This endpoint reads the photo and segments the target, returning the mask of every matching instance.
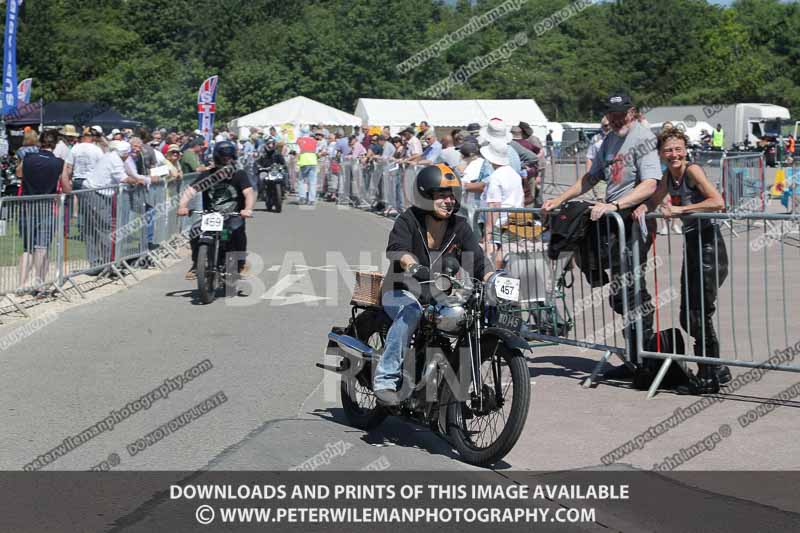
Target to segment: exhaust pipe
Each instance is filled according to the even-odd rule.
[[[354,375],[361,371],[364,365],[368,361],[377,360],[379,356],[372,348],[354,337],[353,337],[332,332],[328,334],[329,340],[325,355],[343,357],[343,359],[338,366],[316,363],[316,367],[340,374],[347,373]]]
[[[374,349],[361,341],[351,336],[338,334],[332,332],[328,334],[329,342],[329,351],[325,353],[333,355],[330,351],[331,341],[342,352],[334,355],[346,356],[362,363],[373,359],[377,359],[380,355]]]

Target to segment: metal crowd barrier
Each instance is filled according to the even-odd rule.
[[[768,180],[766,184],[766,197],[771,200],[777,200],[781,206],[785,209],[784,213],[793,214],[797,212],[798,197],[798,181],[800,181],[800,158],[796,159],[792,159],[791,163],[780,168],[776,169],[775,178],[777,179],[780,174],[783,174],[784,180],[782,190],[773,191],[772,185]],[[772,194],[777,191],[777,195]]]
[[[746,155],[726,156],[722,159],[722,192],[727,211],[748,212],[766,212],[767,193],[765,175],[764,155],[759,153]]]
[[[797,198],[800,187],[800,156],[793,161],[792,166],[786,168],[786,185],[789,197],[787,204],[787,210],[793,214],[797,213]]]
[[[139,257],[148,252],[147,242],[147,222],[145,218],[145,209],[146,191],[143,186],[133,188],[123,188],[118,191],[114,221],[115,225],[112,233],[114,242],[114,255],[115,261],[128,261]]]
[[[59,258],[62,252],[63,242],[58,236],[64,232],[65,207],[59,195],[40,195],[36,196],[4,197],[0,199],[0,278],[0,294],[7,295],[12,293],[39,290],[54,283],[61,275]]]
[[[351,194],[350,199],[353,205],[357,207],[369,207],[369,204],[367,200],[367,190],[366,181],[368,178],[368,174],[367,170],[358,159],[352,159],[347,163],[351,170]]]
[[[168,237],[167,231],[168,221],[168,213],[161,208],[155,209],[157,206],[166,205],[168,196],[168,184],[163,181],[150,185],[147,197],[147,203],[153,210],[152,214],[148,214],[148,220],[152,219],[152,243],[164,242]]]
[[[186,217],[177,217],[177,209],[164,209],[163,218],[163,225],[164,229],[161,234],[162,238],[157,238],[157,242],[163,242],[167,240],[172,236],[177,234],[182,230],[180,220]],[[165,189],[165,203],[171,207],[173,205],[177,206],[181,195],[183,191],[183,180],[174,179],[167,182]]]
[[[383,190],[387,188],[386,170],[387,166],[385,160],[379,159],[372,161],[368,193],[370,204],[375,205],[379,204],[386,205],[386,194]]]
[[[758,213],[706,213],[683,216],[684,234],[655,239],[652,252],[662,266],[648,274],[648,284],[658,288],[655,330],[661,331],[679,327],[685,334],[687,355],[663,351],[646,351],[640,339],[638,349],[641,357],[665,360],[647,396],[653,396],[672,362],[723,365],[800,372],[800,361],[767,361],[776,349],[784,349],[796,343],[796,332],[790,332],[790,317],[800,314],[800,290],[795,273],[800,271],[800,255],[786,245],[786,236],[797,231],[799,219],[793,215]],[[738,237],[731,232],[723,233],[714,229],[723,223],[736,220],[745,225]],[[689,224],[703,224],[702,230],[687,231]],[[639,266],[638,255],[633,252],[634,268]],[[697,258],[703,255],[705,246],[706,266]],[[641,335],[642,323],[637,319],[637,330]],[[660,214],[650,214],[647,218],[661,218]],[[636,300],[634,309],[642,304]],[[715,350],[719,357],[713,358]]]
[[[149,190],[142,187],[130,188],[125,185],[96,189],[84,189],[63,194],[0,198],[0,295],[9,299],[23,314],[27,314],[10,295],[52,288],[66,297],[61,288],[68,281],[80,292],[73,280],[79,275],[100,273],[110,270],[120,273],[119,267],[124,266],[132,272],[130,261],[147,257],[151,248],[161,244],[173,256],[178,257],[168,241],[186,228],[185,217],[178,217],[176,210],[184,181],[173,180],[152,185]],[[158,266],[162,266],[157,257],[152,257]]]
[[[568,159],[555,159],[547,158],[544,173],[541,183],[543,193],[550,194],[557,194],[571,186],[584,174],[585,168],[585,162],[580,156]]]
[[[327,197],[331,197],[334,195],[338,195],[341,172],[341,165],[336,159],[332,159],[328,157],[325,157],[320,159],[320,176],[324,176],[324,178],[320,177],[319,182],[322,187],[322,191]]]
[[[386,181],[384,187],[384,195],[387,207],[396,210],[399,214],[405,209],[403,181],[405,170],[400,164],[393,162],[388,162],[386,169]]]
[[[287,165],[287,170],[289,181],[289,186],[291,191],[296,191],[296,183],[298,178],[299,172],[299,168],[297,165],[297,157],[293,155],[289,155],[285,158]]]
[[[329,178],[330,168],[330,161],[328,157],[318,157],[318,168],[317,189],[317,193],[321,195],[326,194],[328,190],[327,186]]]
[[[112,232],[117,219],[117,209],[119,186],[97,189],[83,189],[65,195],[66,205],[73,205],[77,202],[78,210],[77,217],[73,217],[64,235],[63,278],[68,280],[75,276],[90,273],[97,273],[114,263],[114,250]]]
[[[473,226],[478,229],[483,248],[497,268],[503,268],[520,281],[520,312],[523,320],[526,339],[540,344],[562,344],[605,352],[584,386],[591,386],[612,354],[618,356],[625,364],[630,365],[628,357],[634,347],[631,337],[633,322],[628,319],[630,292],[633,287],[630,280],[631,275],[642,270],[632,270],[626,243],[626,225],[617,213],[610,213],[587,230],[587,238],[592,237],[593,272],[591,276],[584,275],[577,265],[576,252],[562,252],[555,261],[548,257],[549,243],[543,240],[542,209],[481,208],[474,211]],[[494,231],[488,231],[485,226],[494,219]],[[558,216],[559,211],[554,211],[552,216]]]
[[[709,180],[720,190],[722,190],[723,161],[725,157],[725,152],[719,151],[710,151],[696,150],[691,152],[691,158],[693,162],[701,166]]]
[[[341,162],[341,175],[338,181],[337,199],[339,204],[350,204],[352,201],[352,170],[353,164],[352,160],[346,159]]]
[[[412,206],[415,192],[414,189],[417,175],[420,171],[422,167],[415,165],[406,165],[402,174],[403,206],[406,208]]]

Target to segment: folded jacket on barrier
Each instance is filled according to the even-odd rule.
[[[583,273],[591,287],[599,287],[608,283],[609,279],[603,268],[599,254],[601,243],[599,238],[601,229],[595,227],[596,223],[590,221],[590,211],[593,204],[585,201],[572,201],[564,204],[559,212],[550,216],[550,240],[548,248],[548,257],[553,260],[557,260],[561,252],[573,252],[577,264]]]

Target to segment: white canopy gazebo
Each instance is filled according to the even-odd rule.
[[[418,123],[424,120],[434,127],[464,127],[471,123],[487,124],[489,120],[496,117],[502,119],[508,124],[517,124],[522,121],[529,123],[533,127],[547,128],[548,122],[546,117],[533,99],[483,100],[401,100],[361,98],[357,103],[355,114],[360,120],[372,126],[389,126],[393,129],[407,126],[412,122]]]
[[[229,124],[229,128],[257,127],[261,128],[286,124],[301,125],[346,126],[361,126],[361,118],[303,96],[298,96],[232,120]]]

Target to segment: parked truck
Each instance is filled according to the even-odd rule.
[[[714,126],[721,123],[724,133],[724,149],[734,148],[741,149],[755,148],[765,141],[773,141],[779,137],[782,124],[791,119],[787,108],[771,104],[759,103],[741,103],[726,105],[717,104],[713,105],[671,106],[653,108],[645,113],[645,117],[649,123],[661,123],[665,121],[681,121],[686,123],[706,121]]]

